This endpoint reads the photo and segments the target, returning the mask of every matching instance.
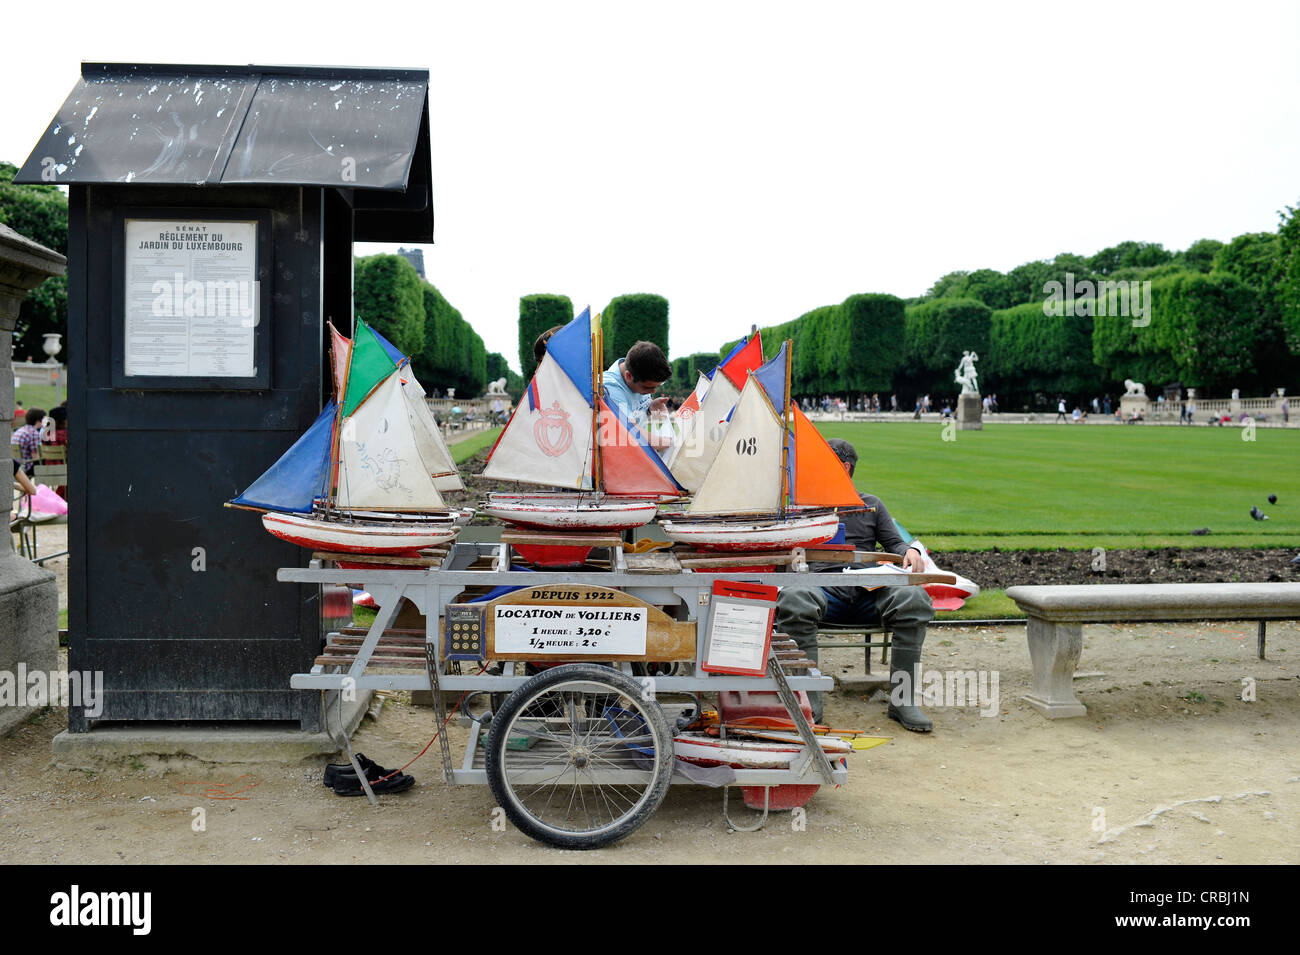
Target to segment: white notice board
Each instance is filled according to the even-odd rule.
[[[256,374],[256,334],[260,301],[257,273],[258,221],[233,220],[125,219],[124,242],[124,308],[123,371],[125,376],[249,378]]]

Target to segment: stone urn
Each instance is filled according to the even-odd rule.
[[[43,335],[44,340],[43,349],[48,356],[47,363],[52,364],[58,363],[56,357],[61,349],[61,334],[57,333],[47,333]]]

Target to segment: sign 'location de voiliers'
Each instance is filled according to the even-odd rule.
[[[125,302],[124,373],[129,376],[248,377],[255,374],[255,338],[257,322],[257,225],[256,221],[222,220],[201,221],[127,219],[125,223]]]

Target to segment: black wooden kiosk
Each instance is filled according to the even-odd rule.
[[[319,589],[276,584],[276,568],[306,564],[307,553],[269,537],[254,514],[221,507],[268,467],[317,418],[326,381],[325,320],[348,329],[352,312],[352,247],[354,241],[430,242],[433,232],[427,71],[374,69],[86,63],[78,83],[15,180],[69,184],[69,670],[104,671],[104,707],[94,720],[79,706],[70,710],[69,731],[80,734],[101,723],[152,721],[289,721],[305,732],[322,728],[319,692],[289,690],[289,675],[307,670],[322,641]]]

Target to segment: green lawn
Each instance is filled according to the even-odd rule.
[[[479,451],[492,445],[501,431],[500,426],[479,432],[473,436],[450,446],[450,450],[456,464],[462,464]]]
[[[895,423],[821,423],[823,435],[852,441],[861,456],[854,479],[859,488],[878,495],[897,519],[934,549],[1143,547],[1172,546],[1293,547],[1300,543],[1300,432],[1257,428],[1254,441],[1245,441],[1240,428],[987,424],[983,430],[949,432],[956,440],[943,441],[943,426]],[[1254,504],[1271,518],[1259,523],[1248,515]],[[1210,527],[1210,536],[1190,536],[1192,529]],[[1278,505],[1267,503],[1269,493],[1278,495]]]
[[[66,392],[52,385],[35,385],[25,384],[19,386],[15,391],[15,401],[21,401],[25,410],[36,406],[47,411],[51,408],[61,403],[66,397]],[[11,414],[14,409],[9,409]]]

